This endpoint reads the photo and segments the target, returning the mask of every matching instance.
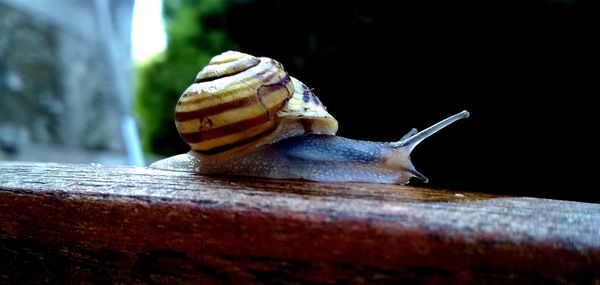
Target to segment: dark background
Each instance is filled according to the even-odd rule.
[[[270,57],[282,62],[290,74],[298,78],[312,88],[340,123],[338,135],[367,140],[396,141],[412,127],[421,129],[464,109],[471,111],[471,118],[459,122],[428,139],[416,148],[412,156],[416,168],[431,179],[429,186],[465,191],[475,191],[599,202],[600,197],[594,186],[596,165],[595,112],[598,106],[590,102],[597,93],[597,64],[598,4],[578,1],[256,1],[230,2],[217,13],[206,13],[197,21],[204,31],[226,30],[233,47],[250,54]],[[206,37],[189,38],[191,44],[218,51],[220,46],[208,46]],[[173,144],[174,139],[158,138],[155,148],[163,144]],[[178,15],[173,7],[166,6],[167,18]],[[190,84],[194,74],[188,74]],[[414,180],[413,185],[424,185]],[[182,144],[177,151],[186,149]],[[171,129],[169,136],[176,136]]]

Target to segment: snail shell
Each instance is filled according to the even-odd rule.
[[[230,154],[273,143],[286,138],[310,133],[334,135],[339,125],[308,87],[298,80],[288,75],[280,63],[270,58],[259,58],[239,52],[229,51],[215,57],[198,74],[195,81],[183,94],[177,104],[175,111],[175,122],[180,135],[193,150],[202,154]]]
[[[214,57],[198,74],[193,84],[184,92],[176,106],[175,123],[181,136],[191,148],[190,152],[155,162],[151,167],[170,170],[194,172],[200,174],[216,174],[235,175],[281,179],[303,179],[328,182],[363,182],[407,184],[412,176],[427,182],[428,179],[415,169],[409,156],[416,145],[431,135],[458,120],[470,116],[466,110],[447,118],[420,132],[413,129],[396,142],[377,142],[356,140],[335,136],[338,124],[311,90],[300,81],[288,75],[281,64],[275,60],[263,57],[259,58],[239,52],[229,51]]]

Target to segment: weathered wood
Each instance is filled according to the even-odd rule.
[[[476,193],[458,193],[442,190],[398,186],[363,184],[326,184],[297,181],[278,181],[224,177],[209,177],[141,168],[3,162],[0,168],[0,283],[27,282],[76,283],[225,283],[364,283],[435,282],[450,283],[479,282],[503,284],[509,282],[542,284],[563,283],[600,283],[600,205],[595,204],[520,197],[505,197]]]

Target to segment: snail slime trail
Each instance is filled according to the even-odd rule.
[[[176,106],[175,124],[181,137],[192,149],[187,153],[167,158],[154,163],[150,167],[169,170],[194,172],[200,174],[219,174],[282,179],[302,179],[326,182],[365,182],[395,184],[407,184],[412,176],[427,182],[427,178],[415,169],[409,156],[415,146],[426,138],[458,120],[470,116],[466,110],[447,118],[420,132],[413,129],[396,142],[379,142],[355,140],[334,135],[339,125],[311,90],[299,80],[288,75],[280,63],[270,58],[257,57],[234,51],[228,51],[214,57],[198,74],[193,84],[183,93]]]

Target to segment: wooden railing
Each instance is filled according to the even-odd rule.
[[[0,168],[0,283],[119,283],[128,284],[151,283],[282,283],[286,284],[391,283],[514,283],[539,284],[572,283],[600,284],[600,205],[596,204],[521,197],[512,197],[411,187],[357,183],[338,184],[223,177],[211,177],[141,168],[3,162]]]

